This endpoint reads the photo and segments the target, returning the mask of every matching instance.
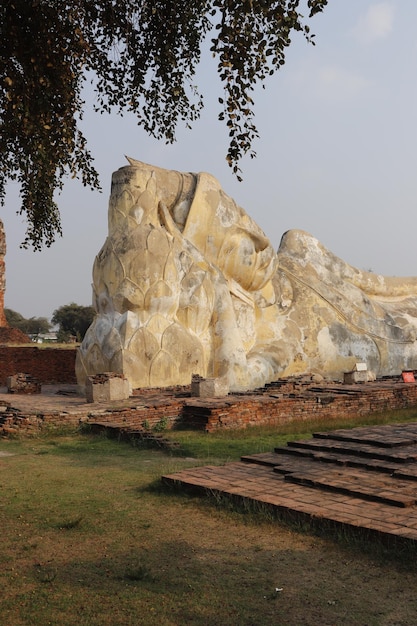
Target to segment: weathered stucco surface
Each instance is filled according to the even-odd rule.
[[[207,377],[224,377],[232,391],[253,389],[279,377],[305,373],[317,373],[329,378],[340,378],[360,360],[379,376],[417,368],[417,278],[388,278],[353,268],[331,253],[309,234],[298,230],[284,233],[277,254],[259,227],[221,188],[217,180],[209,174],[186,174],[162,169],[129,159],[129,165],[113,173],[109,212],[109,235],[95,261],[93,271],[93,300],[97,315],[78,352],[76,368],[78,383],[83,386],[88,375],[111,371],[125,374],[133,388],[190,384],[192,373]]]

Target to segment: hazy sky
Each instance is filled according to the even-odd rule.
[[[254,146],[258,158],[242,162],[244,182],[238,183],[225,161],[228,136],[225,125],[217,121],[220,87],[210,59],[203,64],[198,79],[207,105],[201,119],[190,131],[179,127],[176,145],[169,146],[147,137],[132,117],[115,115],[98,116],[92,112],[91,99],[87,103],[83,126],[101,178],[103,194],[84,189],[80,182],[69,180],[58,201],[61,208],[64,236],[51,248],[39,253],[21,250],[18,245],[24,238],[25,224],[16,212],[19,206],[18,189],[11,184],[2,214],[7,236],[7,267],[6,305],[27,317],[42,316],[50,318],[55,308],[68,303],[91,304],[91,276],[93,260],[104,242],[107,232],[107,208],[111,173],[125,164],[124,154],[155,165],[185,171],[208,171],[219,179],[223,187],[261,226],[276,248],[285,230],[298,228],[308,231],[341,258],[355,266],[388,275],[417,275],[417,258],[415,241],[417,234],[417,126],[417,41],[415,35],[417,0],[329,0],[329,6],[312,20],[311,26],[316,35],[316,46],[309,45],[300,37],[294,37],[284,68],[255,93],[256,121],[261,136]]]

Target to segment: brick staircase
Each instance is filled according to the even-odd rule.
[[[267,504],[278,510],[282,514],[297,514],[369,531],[390,538],[396,537],[413,541],[417,541],[417,423],[358,428],[315,433],[312,439],[288,442],[287,446],[277,448],[272,452],[243,456],[240,462],[227,464],[220,467],[212,466],[185,470],[176,474],[162,477],[165,482],[205,492],[217,492],[225,496]]]
[[[104,434],[109,437],[128,442],[134,445],[138,442],[153,448],[159,448],[168,451],[179,450],[180,444],[164,436],[164,435],[142,427],[135,422],[129,424],[117,422],[104,422],[94,421],[89,424],[89,431],[95,434]]]

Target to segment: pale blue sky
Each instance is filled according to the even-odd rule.
[[[276,248],[285,230],[298,227],[311,233],[338,256],[355,266],[388,275],[417,275],[416,235],[417,231],[416,123],[417,109],[417,42],[415,35],[417,4],[415,0],[330,0],[326,11],[312,20],[311,26],[316,35],[316,46],[311,46],[297,36],[287,54],[287,64],[255,94],[256,117],[260,138],[254,146],[258,158],[242,162],[244,182],[238,183],[225,161],[228,135],[225,126],[217,121],[219,85],[211,59],[204,62],[198,79],[207,105],[201,120],[190,130],[178,128],[178,142],[170,147],[147,137],[132,117],[100,116],[93,114],[90,101],[85,111],[84,129],[102,181],[103,194],[84,189],[80,182],[69,180],[58,200],[61,207],[64,236],[51,248],[39,253],[21,250],[18,245],[24,239],[25,225],[16,213],[18,206],[17,188],[11,185],[1,216],[7,232],[7,269],[6,306],[22,313],[25,317],[42,316],[50,318],[54,309],[70,302],[86,305],[91,304],[91,274],[93,261],[105,239],[107,231],[107,207],[111,173],[125,164],[124,154],[159,166],[186,171],[209,171],[219,179],[225,191],[234,197],[261,226]]]

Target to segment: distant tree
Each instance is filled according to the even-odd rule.
[[[37,335],[50,332],[51,325],[46,317],[32,317],[28,319],[24,318],[21,314],[11,309],[5,308],[4,310],[7,321],[10,327],[18,329],[28,335]]]
[[[37,335],[49,332],[51,328],[51,324],[49,322],[47,318],[43,317],[37,318],[38,317],[33,317],[26,320],[26,328],[25,333],[31,335]]]
[[[154,0],[150,2],[134,0],[2,0],[0,7],[0,199],[4,201],[6,180],[20,181],[22,204],[19,212],[26,215],[28,226],[24,246],[39,250],[45,243],[48,247],[61,232],[60,214],[53,193],[62,188],[65,174],[81,178],[84,185],[99,189],[98,176],[79,125],[85,104],[80,95],[87,75],[93,78],[96,94],[96,112],[134,112],[139,124],[152,136],[174,142],[177,122],[191,123],[198,117],[204,102],[194,83],[195,70],[200,60],[203,41],[210,36],[210,51],[217,60],[217,71],[221,82],[219,119],[225,122],[230,140],[226,160],[238,176],[240,159],[246,152],[253,156],[252,143],[258,135],[254,120],[252,95],[256,85],[284,65],[286,50],[295,31],[301,32],[311,43],[313,38],[300,10],[300,3],[309,13],[309,17],[323,10],[329,0]]]
[[[79,342],[83,339],[86,332],[93,320],[96,312],[92,306],[84,306],[73,303],[64,305],[55,310],[52,317],[52,323],[59,326],[58,337],[58,341],[68,341],[71,336],[76,338]]]
[[[9,325],[10,326],[14,328],[19,328],[20,330],[20,325],[21,323],[26,321],[24,317],[19,313],[11,309],[5,307],[4,311],[6,319]]]

